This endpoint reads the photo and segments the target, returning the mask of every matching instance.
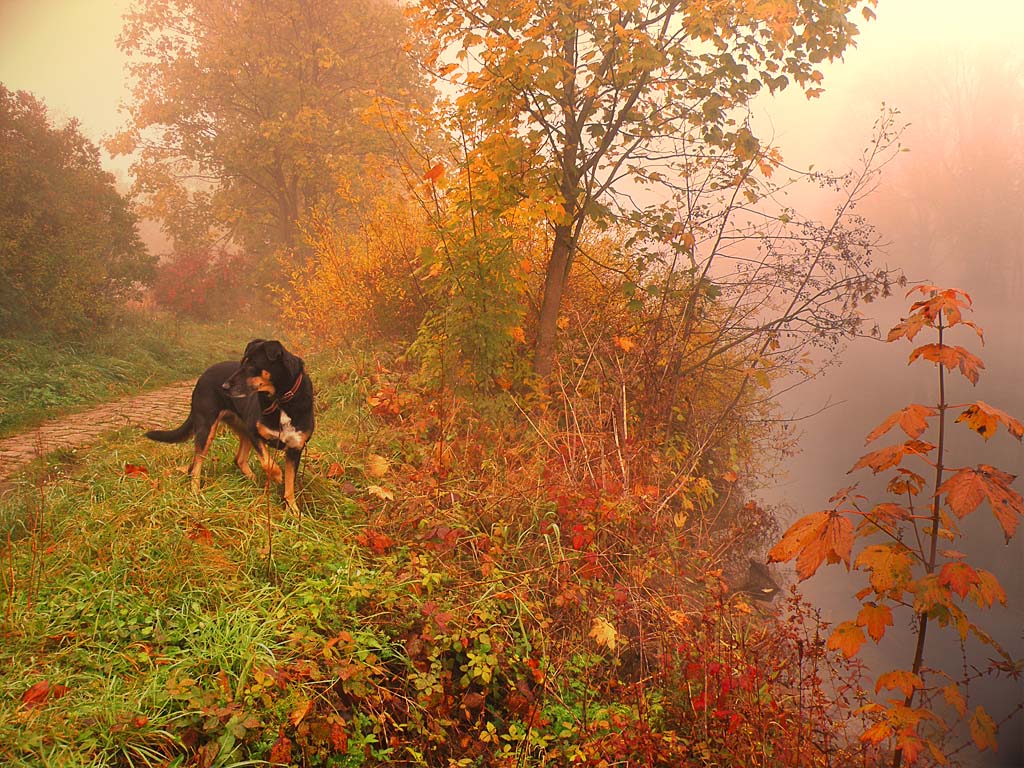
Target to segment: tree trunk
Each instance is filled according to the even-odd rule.
[[[557,320],[563,294],[567,283],[572,260],[572,228],[568,225],[557,225],[555,229],[555,235],[547,271],[543,298],[538,320],[537,338],[533,365],[535,374],[542,379],[548,378],[552,371],[557,345]]]

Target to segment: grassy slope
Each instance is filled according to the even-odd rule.
[[[256,336],[269,336],[270,330],[237,322],[206,324],[158,317],[135,320],[122,328],[101,333],[77,343],[47,339],[0,339],[0,438],[32,427],[47,419],[101,402],[195,376],[213,362],[239,357],[246,342]]]
[[[435,766],[594,765],[678,766],[715,764],[792,765],[802,726],[793,716],[793,663],[784,638],[766,636],[755,615],[725,611],[720,601],[701,602],[701,574],[683,591],[656,592],[659,562],[644,542],[634,555],[625,534],[638,516],[626,497],[581,497],[578,504],[553,501],[539,443],[497,432],[460,444],[476,427],[457,414],[451,454],[435,449],[429,406],[396,419],[377,418],[366,404],[379,385],[373,365],[312,360],[320,408],[318,428],[302,474],[301,518],[283,512],[278,491],[255,487],[232,467],[233,439],[216,440],[201,496],[192,496],[183,473],[187,449],[143,441],[127,431],[79,457],[77,466],[36,466],[0,499],[0,530],[9,543],[0,554],[0,763],[11,766],[87,766],[292,764],[330,766],[425,765]],[[658,647],[676,649],[658,679],[638,687],[636,645],[620,634],[636,624],[659,634]],[[706,685],[729,718],[729,729],[695,708]],[[639,530],[640,541],[652,542],[652,530]],[[34,481],[45,473],[56,480],[43,486]]]

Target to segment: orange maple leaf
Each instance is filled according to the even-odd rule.
[[[998,748],[998,742],[996,738],[997,726],[982,705],[978,706],[973,714],[969,724],[972,737],[980,752],[990,748],[994,753]]]
[[[979,379],[981,370],[985,368],[983,361],[963,347],[932,343],[917,348],[910,354],[909,363],[913,363],[919,357],[944,366],[950,371],[957,367],[963,375],[975,385]]]
[[[866,628],[869,635],[875,643],[879,642],[884,635],[886,626],[893,626],[892,610],[887,606],[871,602],[864,605],[859,612],[856,621],[858,625]]]
[[[972,585],[968,592],[972,600],[981,607],[990,608],[996,600],[1003,605],[1007,605],[1007,596],[1005,591],[994,574],[983,569],[977,569],[976,573],[978,580],[976,584]]]
[[[993,513],[1003,529],[1006,542],[1012,538],[1019,522],[1019,516],[1024,513],[1024,498],[1009,485],[1016,477],[988,465],[980,465],[976,468],[965,468],[960,470],[942,484],[939,489],[939,494],[945,494],[947,505],[958,517],[962,518],[974,511],[982,501],[987,500]]]
[[[886,433],[894,426],[898,424],[909,437],[918,438],[928,427],[927,418],[938,414],[934,408],[918,404],[913,404],[892,414],[869,434],[865,441],[866,445]]]
[[[904,545],[896,543],[874,545],[864,548],[856,558],[855,565],[857,569],[869,571],[869,579],[872,589],[879,595],[890,595],[897,598],[905,591],[912,577],[913,556]]]
[[[1020,442],[1024,437],[1024,424],[1003,411],[978,400],[964,410],[955,421],[957,423],[964,422],[986,440],[996,433],[1001,422],[1013,436]]]
[[[845,658],[850,658],[855,655],[866,640],[864,633],[861,627],[850,620],[837,625],[831,634],[827,643],[827,648],[831,650],[838,650],[842,652]]]
[[[869,468],[876,474],[901,463],[905,455],[925,455],[936,447],[929,443],[918,440],[911,440],[903,443],[886,447],[864,455],[857,462],[848,472],[848,474],[862,468]]]
[[[443,163],[437,163],[424,173],[422,178],[427,181],[434,182],[438,181],[444,175],[445,169]]]
[[[783,537],[768,553],[768,562],[783,562],[796,558],[796,568],[799,579],[804,580],[813,575],[824,561],[835,564],[843,560],[849,568],[853,539],[853,525],[851,521],[835,510],[816,512],[801,518],[785,533]]]
[[[881,675],[876,682],[876,694],[883,689],[888,690],[900,690],[906,696],[910,696],[914,690],[923,688],[923,681],[918,675],[913,673],[908,670],[894,670]]]

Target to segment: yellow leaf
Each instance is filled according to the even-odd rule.
[[[312,700],[305,700],[293,709],[289,716],[289,719],[293,726],[297,727],[309,711],[313,704]]]
[[[594,619],[589,636],[594,639],[599,646],[614,650],[618,639],[618,633],[614,626],[605,619],[599,617]]]
[[[521,343],[525,343],[526,341],[525,330],[521,327],[517,326],[510,329],[510,335],[516,342]]]
[[[372,485],[367,487],[366,491],[371,495],[383,500],[393,501],[395,497],[393,492],[390,490],[376,485]]]
[[[390,466],[389,462],[385,457],[375,454],[370,454],[366,459],[365,474],[370,477],[377,478],[383,477],[388,473]]]

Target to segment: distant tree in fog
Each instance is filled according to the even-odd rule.
[[[1024,203],[1024,59],[1005,51],[976,52],[949,59],[945,69],[933,68],[905,81],[913,86],[895,100],[912,126],[906,138],[911,151],[869,205],[871,219],[907,248],[927,254],[944,265],[947,278],[955,280],[981,268],[999,272],[1004,279],[1020,289],[1024,275],[1024,218],[1019,214]]]
[[[301,224],[311,209],[324,208],[336,213],[335,189],[340,176],[356,177],[366,156],[390,151],[388,141],[364,121],[362,115],[378,96],[408,102],[418,90],[415,72],[405,53],[402,10],[391,0],[240,0],[137,0],[125,23],[119,46],[132,58],[129,68],[134,83],[127,127],[108,144],[114,153],[136,153],[134,190],[145,213],[160,220],[181,248],[194,249],[215,237],[232,242],[254,257],[266,276],[281,255],[293,256],[302,249]]]
[[[76,120],[62,127],[54,126],[44,104],[26,91],[9,91],[0,83],[0,273],[0,336],[43,330],[64,334],[84,333],[115,318],[124,299],[131,296],[137,284],[152,279],[153,264],[136,232],[136,218],[115,188],[115,177],[101,169],[98,148],[82,135]]]

